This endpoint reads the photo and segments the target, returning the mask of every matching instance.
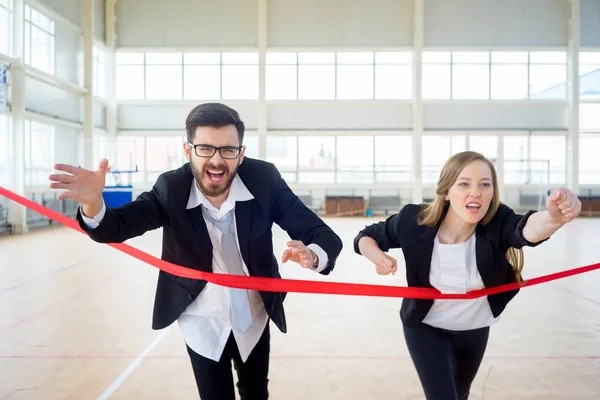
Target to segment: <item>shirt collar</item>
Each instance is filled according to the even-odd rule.
[[[225,214],[235,207],[235,202],[252,200],[254,197],[250,192],[242,181],[237,173],[232,182],[228,196],[220,209],[216,209],[207,199],[197,186],[195,178],[191,181],[191,190],[186,209],[191,209],[202,205],[209,210],[220,214],[217,218]]]

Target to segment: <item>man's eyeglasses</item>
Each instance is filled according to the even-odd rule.
[[[195,144],[189,143],[190,146],[194,148],[195,152],[198,157],[208,158],[212,158],[215,154],[218,149],[220,156],[224,159],[235,159],[239,157],[242,147],[242,146],[237,147],[235,146],[228,146],[216,147],[211,145],[205,144]]]

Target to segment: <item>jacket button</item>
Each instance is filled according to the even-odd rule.
[[[188,297],[190,300],[193,300],[193,295],[191,294],[189,294]]]

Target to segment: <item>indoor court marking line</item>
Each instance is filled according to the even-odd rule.
[[[94,256],[88,259],[80,261],[65,267],[49,272],[43,274],[22,282],[10,287],[5,288],[0,290],[0,296],[13,290],[44,279],[61,273],[85,265],[91,261],[97,259],[98,255],[94,255]]]
[[[155,338],[132,362],[101,395],[96,400],[104,400],[108,399],[135,370],[142,362],[155,347],[166,337],[169,332],[172,325],[163,330],[160,335]]]

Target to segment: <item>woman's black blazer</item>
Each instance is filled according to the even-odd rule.
[[[407,285],[413,287],[432,288],[429,278],[434,241],[441,222],[432,227],[418,225],[417,220],[422,206],[410,204],[403,207],[399,213],[391,216],[385,220],[366,227],[354,238],[354,248],[356,253],[361,254],[357,244],[362,237],[367,236],[375,240],[384,253],[393,248],[401,248],[405,260]],[[527,219],[536,211],[530,211],[523,215],[518,214],[502,203],[491,221],[485,225],[479,224],[476,228],[476,264],[485,286],[489,288],[516,281],[512,268],[505,255],[509,247],[520,248],[527,246],[536,246],[548,239],[533,244],[524,238],[522,233]],[[418,325],[425,317],[433,304],[433,300],[404,298],[400,312],[403,323],[409,326]],[[517,293],[519,289],[487,296],[494,317],[500,315],[508,303]],[[447,212],[447,208],[442,215],[441,221]]]

